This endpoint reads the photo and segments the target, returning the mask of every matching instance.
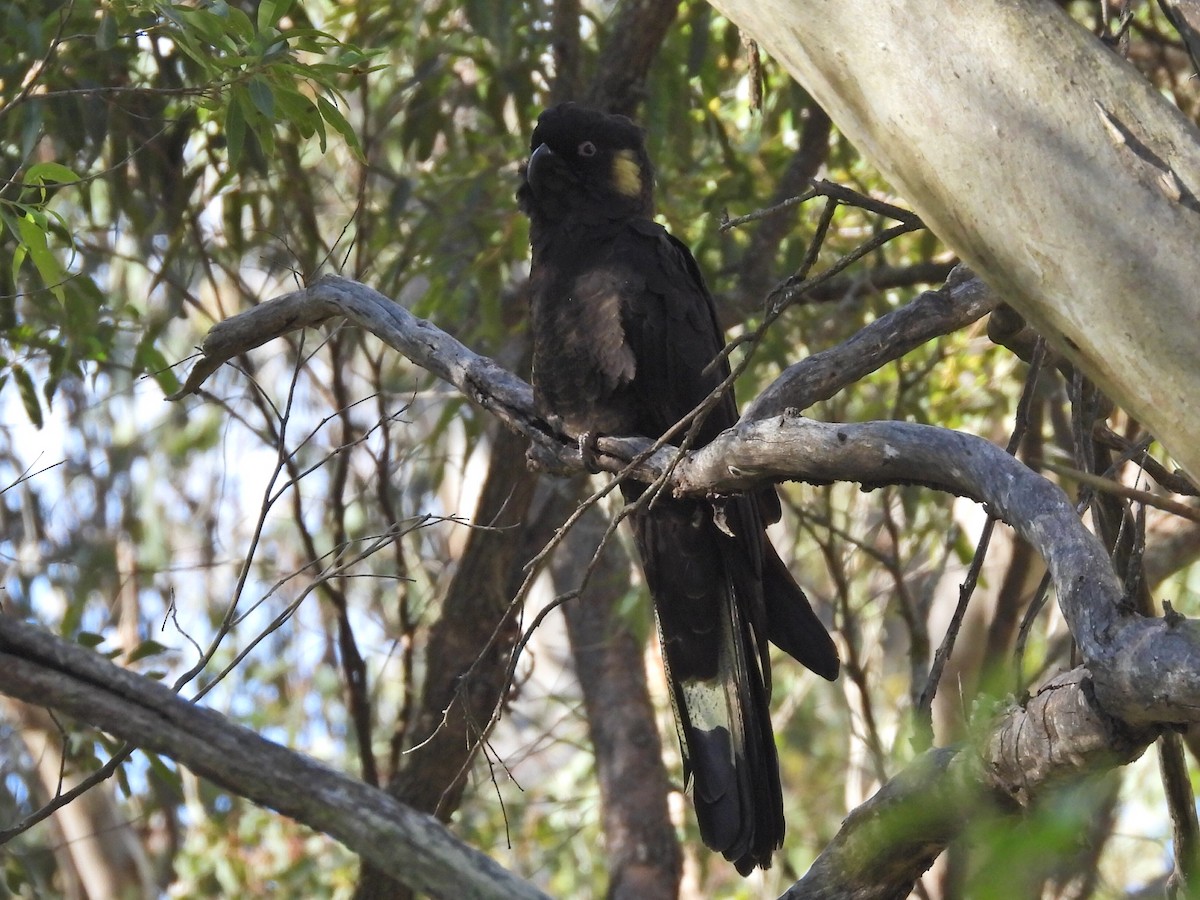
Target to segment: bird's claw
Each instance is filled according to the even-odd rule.
[[[579,449],[584,467],[590,474],[596,474],[602,471],[598,463],[597,448],[599,433],[595,431],[586,431],[579,435],[578,442]]]

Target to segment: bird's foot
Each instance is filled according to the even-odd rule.
[[[534,439],[526,451],[526,463],[530,470],[568,477],[577,471],[560,454],[560,446],[553,437],[547,436],[544,440]],[[578,436],[578,447],[583,465],[589,473],[596,474],[602,471],[598,463],[597,443],[600,436],[599,432],[588,430]],[[563,421],[557,417],[547,417],[547,424],[560,433],[565,430]]]
[[[602,470],[598,464],[597,449],[598,440],[600,436],[598,432],[589,430],[580,434],[578,440],[579,449],[584,467],[591,474],[598,474]]]

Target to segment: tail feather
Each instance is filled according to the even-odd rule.
[[[722,853],[744,875],[757,866],[768,867],[773,853],[781,845],[785,827],[777,758],[762,673],[754,653],[757,644],[734,607],[730,607],[720,653],[721,676],[710,682],[675,683],[673,690],[681,740],[692,783],[693,801],[704,844]]]
[[[634,531],[654,603],[685,765],[704,843],[730,859],[744,875],[756,866],[769,867],[772,853],[782,844],[784,825],[777,758],[769,710],[769,672],[765,646],[761,564],[749,555],[744,541],[715,524],[710,504],[660,498],[651,511],[633,515]]]
[[[815,673],[828,680],[836,680],[840,667],[840,661],[832,639],[812,608],[807,598],[769,541],[764,541],[763,592],[766,609],[767,633],[770,641]]]

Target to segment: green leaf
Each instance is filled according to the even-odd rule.
[[[289,32],[288,38],[297,49],[315,55],[327,52],[327,43],[321,39],[320,33],[308,29],[301,32]]]
[[[300,29],[290,29],[286,35],[280,31],[279,24],[293,4],[293,0],[262,0],[257,10],[257,27],[266,50],[265,55],[270,56],[282,48],[286,48],[294,32],[304,31]]]
[[[102,15],[96,35],[97,48],[102,51],[112,50],[117,40],[117,25],[116,18],[109,9]]]
[[[126,664],[133,663],[154,656],[159,655],[172,649],[151,639],[142,642],[129,653],[126,658]]]
[[[14,285],[17,281],[21,267],[27,254],[21,235],[20,224],[20,219],[9,214],[5,207],[0,206],[0,219],[2,219],[17,243],[13,250],[11,264],[11,277]],[[18,210],[23,210],[23,206],[19,204],[12,204]]]
[[[315,108],[310,99],[289,86],[281,87],[276,86],[276,99],[280,108],[282,117],[300,132],[302,137],[307,138],[311,137],[315,131],[314,123],[320,119],[319,111]]]
[[[263,48],[261,56],[264,63],[272,62],[286,56],[290,59],[288,52],[290,48],[288,40],[276,28],[270,28],[262,33],[258,41]]]
[[[34,152],[34,148],[44,139],[45,116],[41,104],[27,105],[22,110],[23,115],[17,118],[21,125],[19,134],[20,152],[21,156],[27,158]]]
[[[102,635],[91,632],[84,631],[79,633],[75,637],[75,641],[82,646],[93,649],[103,643],[105,639]]]
[[[256,109],[270,122],[275,121],[275,102],[272,88],[262,76],[254,76],[247,85],[247,91]]]
[[[265,155],[269,157],[274,154],[274,130],[272,121],[263,119],[250,96],[250,92],[244,88],[235,88],[230,101],[242,106],[242,116],[248,127],[248,138],[256,141]]]
[[[323,117],[319,115],[319,110],[317,115],[311,118],[312,124],[319,138],[319,145],[322,152],[325,152],[327,148],[327,132],[325,126],[325,121]]]
[[[18,219],[10,213],[10,207],[0,204],[0,217],[11,234],[18,242],[21,240]],[[24,207],[20,204],[14,203],[11,207],[14,211],[23,211]]]
[[[323,119],[335,129],[345,140],[357,158],[362,159],[363,153],[354,128],[334,105],[322,96],[317,96],[317,105]]]
[[[29,881],[25,868],[10,854],[5,861],[5,883],[8,890],[13,896],[23,896],[23,888]]]
[[[182,780],[178,770],[174,769],[167,765],[159,755],[147,750],[141,750],[140,752],[148,763],[151,770],[159,778],[163,785],[168,787],[174,792],[176,799],[183,800],[182,785]]]
[[[245,144],[246,122],[241,105],[232,99],[226,110],[225,125],[225,135],[230,168],[236,170],[240,164]]]
[[[187,26],[181,14],[182,11],[170,5],[165,3],[158,6],[158,12],[166,19],[182,31],[187,31]]]
[[[172,7],[180,21],[180,33],[171,36],[194,41],[192,31],[214,48],[225,54],[237,56],[238,44],[234,37],[236,33],[236,23],[232,21],[230,16],[221,14],[230,12],[226,3],[214,3],[208,8],[191,8],[179,6]],[[207,53],[201,53],[197,61],[209,69],[221,63],[221,59],[213,54],[210,49]],[[247,41],[252,33],[252,27],[244,13],[240,14],[245,23]]]
[[[83,342],[94,336],[100,310],[92,298],[77,290],[64,291],[63,303],[66,314],[64,325],[67,335],[71,340]]]
[[[257,12],[256,21],[257,29],[261,32],[272,26],[277,20],[277,4],[276,0],[261,0]]]
[[[47,219],[38,210],[29,208],[24,217],[17,221],[23,246],[36,268],[44,284],[48,288],[61,300],[63,295],[62,285],[66,277],[65,273],[49,247],[47,239]]]
[[[254,35],[254,24],[246,13],[236,6],[230,6],[226,4],[221,4],[228,13],[229,30],[238,38],[247,43],[251,41]]]
[[[165,394],[170,395],[176,393],[181,386],[174,370],[164,355],[153,343],[151,338],[148,334],[139,343],[134,353],[135,367],[135,372],[145,372],[151,375],[156,381]]]
[[[72,348],[63,342],[46,348],[49,359],[49,372],[42,389],[42,393],[49,405],[63,379],[68,373],[82,376],[79,365]]]
[[[79,176],[72,170],[66,166],[56,162],[47,161],[35,164],[26,171],[24,180],[29,183],[42,185],[48,183],[72,184],[80,180]]]
[[[128,780],[128,774],[125,766],[119,766],[115,773],[117,782],[123,796],[127,798],[132,796],[133,792]]]
[[[42,428],[44,421],[41,407],[33,381],[24,367],[18,364],[13,364],[11,369],[22,403],[31,422],[38,429]]]

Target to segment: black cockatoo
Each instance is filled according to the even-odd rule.
[[[653,174],[641,129],[628,119],[566,103],[543,112],[534,131],[516,199],[531,221],[531,318],[534,393],[541,412],[581,435],[639,435],[658,438],[701,403],[730,373],[726,361],[713,365],[724,344],[712,299],[690,250],[653,220]],[[834,643],[766,536],[765,526],[781,516],[777,493],[770,488],[736,496],[698,500],[662,496],[630,517],[652,600],[701,837],[745,874],[757,866],[767,867],[784,834],[781,786],[769,708],[770,679],[768,639],[825,679],[835,679],[840,664]],[[735,400],[728,391],[698,427],[697,447],[738,421]],[[621,486],[627,502],[637,500],[646,486],[628,481]]]

